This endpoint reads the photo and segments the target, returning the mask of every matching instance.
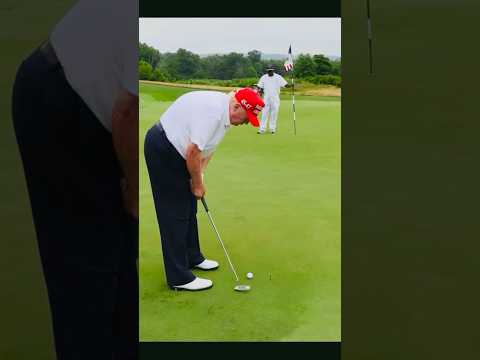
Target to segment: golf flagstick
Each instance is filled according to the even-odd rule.
[[[292,83],[292,97],[293,115],[294,133],[296,136],[296,119],[295,102],[295,95],[294,76],[294,72],[292,68],[292,75],[291,79]]]
[[[235,276],[237,282],[239,282],[239,279],[234,267],[231,261],[227,251],[224,245],[219,233],[211,216],[209,209],[205,200],[202,196],[201,200],[207,215],[212,226],[223,249],[230,266]]]
[[[288,52],[288,58],[285,62],[284,65],[286,72],[290,71],[291,69],[291,75],[292,93],[292,97],[293,117],[294,133],[296,136],[296,121],[295,100],[295,95],[294,74],[294,66],[291,45],[290,46]]]

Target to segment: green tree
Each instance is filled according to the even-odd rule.
[[[315,64],[315,73],[318,75],[324,75],[331,74],[332,72],[332,66],[329,59],[323,55],[319,54],[321,55],[315,55],[313,56],[313,60]]]
[[[331,61],[332,67],[332,75],[336,75],[340,76],[341,74],[341,60],[333,60],[335,61]]]
[[[204,71],[205,78],[218,79],[222,79],[221,74],[223,70],[222,69],[222,57],[218,55],[212,55],[201,59],[201,66],[203,73]]]
[[[151,79],[155,81],[163,81],[163,82],[171,80],[169,75],[166,71],[162,70],[159,68],[158,68],[153,71],[153,73]]]
[[[253,51],[248,52],[247,56],[250,61],[252,65],[254,65],[261,62],[261,57],[262,53],[260,51],[256,50],[251,50]]]
[[[312,58],[309,54],[300,54],[296,60],[294,69],[297,77],[302,78],[309,76],[313,76],[316,75],[316,65],[313,59]]]
[[[139,63],[139,78],[142,80],[150,80],[152,77],[152,67],[149,63],[142,60],[140,60]]]
[[[139,60],[142,60],[149,63],[152,67],[154,69],[156,68],[161,59],[161,55],[159,51],[155,48],[151,47],[144,43],[139,43]]]
[[[264,71],[264,66],[262,62],[261,62],[254,64],[254,66],[256,73],[256,77],[261,77],[263,75]]]
[[[175,77],[173,73],[172,74],[172,69],[174,68],[173,64],[172,64],[175,58],[175,53],[162,53],[158,64],[157,67],[161,72],[167,76],[169,82],[170,80],[174,82],[175,78]]]
[[[169,72],[175,76],[181,79],[185,79],[192,78],[195,73],[200,69],[200,57],[193,53],[184,49],[179,49],[176,53],[170,64]]]
[[[192,78],[197,79],[204,79],[209,78],[209,77],[207,73],[203,67],[203,66],[195,72],[192,77]]]
[[[223,64],[222,68],[223,70],[222,79],[228,79],[241,78],[246,77],[246,69],[250,66],[250,62],[248,58],[245,58],[243,54],[233,52],[226,55],[223,60]]]
[[[246,68],[245,75],[244,77],[251,78],[257,77],[257,73],[256,68],[252,65],[250,65],[250,66]]]
[[[276,73],[286,77],[290,75],[283,67],[284,60],[262,60],[262,53],[257,50],[251,50],[246,55],[234,52],[222,55],[212,55],[205,57],[201,57],[185,49],[180,49],[175,53],[162,53],[144,43],[139,43],[140,52],[139,75],[140,79],[146,79],[160,81],[171,81],[195,79],[214,79],[227,81],[234,80],[243,81],[247,79],[251,82],[265,74],[268,66],[273,65]],[[341,65],[341,60],[331,60],[320,54],[312,56],[308,54],[300,54],[295,60],[295,76],[302,79],[309,78],[312,83],[340,83]],[[325,77],[331,75],[335,77]]]

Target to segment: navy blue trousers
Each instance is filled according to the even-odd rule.
[[[160,230],[161,242],[167,283],[170,287],[185,284],[195,279],[190,269],[204,260],[200,249],[196,214],[197,212],[197,200],[192,193],[190,187],[190,177],[185,160],[168,140],[164,131],[155,124],[146,134],[144,149],[145,157],[149,174],[158,223]]]
[[[96,117],[69,84],[60,65],[49,63],[41,52],[36,51],[23,62],[18,70],[13,90],[12,109],[16,137],[22,159],[30,200],[41,262],[47,288],[58,360],[73,360],[138,359],[138,280],[136,263],[138,256],[138,221],[129,216],[123,208],[120,181],[123,176],[114,149],[111,133],[104,128]]]

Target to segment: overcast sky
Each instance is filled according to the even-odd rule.
[[[245,53],[254,49],[265,53],[286,54],[291,43],[293,55],[301,53],[320,54],[335,56],[341,56],[341,27],[340,18],[140,18],[139,25],[139,40],[163,52],[176,52],[180,47],[198,54],[225,53],[234,52]]]

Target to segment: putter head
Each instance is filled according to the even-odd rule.
[[[245,292],[250,290],[252,288],[248,285],[236,285],[234,288],[235,291]]]

